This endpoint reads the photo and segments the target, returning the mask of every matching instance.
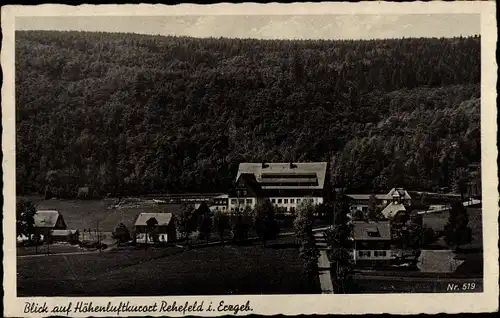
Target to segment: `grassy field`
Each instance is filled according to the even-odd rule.
[[[184,251],[174,247],[162,249],[132,250],[95,254],[17,258],[18,278],[18,296],[57,296],[156,295],[265,294],[296,293],[320,293],[319,282],[308,281],[301,272],[302,263],[298,256],[298,247],[291,236],[270,243],[268,247],[263,247],[258,243],[246,246],[214,246]]]
[[[89,200],[61,200],[57,199],[45,200],[39,197],[28,197],[36,206],[38,210],[56,210],[61,213],[69,229],[77,229],[81,231],[84,229],[90,229],[95,230],[98,223],[100,231],[111,232],[122,221],[128,228],[132,229],[136,219],[139,214],[145,212],[159,212],[155,207],[149,207],[114,209],[108,209],[108,207],[116,203],[115,199]]]

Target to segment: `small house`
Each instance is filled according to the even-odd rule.
[[[352,238],[354,242],[353,255],[354,264],[366,264],[373,265],[389,263],[391,258],[391,235],[390,224],[388,221],[370,222],[357,221],[353,223],[353,236]]]
[[[38,210],[34,215],[34,224],[35,234],[46,238],[51,236],[54,230],[66,230],[67,226],[62,215],[58,211],[54,210]]]
[[[141,213],[138,217],[135,223],[135,237],[136,243],[154,244],[155,243],[169,243],[175,241],[177,235],[176,231],[175,218],[172,213]]]

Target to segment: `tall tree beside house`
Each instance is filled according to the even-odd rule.
[[[466,191],[467,193],[468,181],[468,174],[465,168],[457,168],[454,173],[453,178],[452,188],[453,192],[460,194],[461,198],[461,201],[464,202],[465,196]]]
[[[297,211],[297,215],[294,221],[294,226],[295,234],[300,243],[299,256],[304,261],[304,273],[311,279],[318,275],[318,263],[319,251],[316,245],[313,232],[315,208],[309,203],[300,206]]]
[[[419,250],[424,243],[425,239],[424,235],[426,234],[422,225],[421,217],[414,211],[408,211],[406,212],[396,214],[390,221],[392,242],[395,247],[399,249],[406,249]]]
[[[146,223],[146,227],[147,231],[146,236],[146,243],[147,243],[149,239],[151,242],[156,243],[158,242],[158,234],[157,229],[158,221],[154,218],[150,218]]]
[[[326,231],[327,239],[331,247],[330,257],[332,278],[336,292],[348,293],[352,284],[352,262],[350,254],[351,247],[352,248],[350,239],[352,230],[349,199],[342,192],[335,195],[335,204],[334,219],[332,228]]]
[[[213,219],[211,214],[212,214],[208,206],[204,201],[197,210],[198,217],[200,218],[198,230],[200,235],[200,239],[204,239],[208,245],[208,243],[209,239],[213,229]]]
[[[320,218],[327,221],[331,221],[333,218],[333,204],[331,203],[323,203],[316,206],[316,215]]]
[[[179,232],[182,233],[183,237],[188,245],[190,245],[190,238],[192,233],[196,230],[197,226],[197,218],[195,210],[192,206],[187,204],[182,204],[181,208],[178,226],[179,228]]]
[[[224,239],[226,231],[231,229],[230,220],[230,219],[227,213],[221,211],[217,211],[215,214],[214,218],[215,228],[217,231],[221,242],[224,242]]]
[[[310,237],[313,237],[313,228],[315,219],[314,212],[315,214],[315,209],[313,205],[309,203],[299,205],[297,210],[297,214],[293,224],[296,237],[301,241],[303,241]]]
[[[248,234],[250,229],[250,225],[247,223],[245,219],[241,213],[238,213],[233,220],[232,229],[232,239],[234,243],[238,244],[246,242],[248,238]]]
[[[36,208],[32,202],[26,199],[22,198],[17,198],[16,203],[16,235],[21,236],[23,235],[27,237],[31,245],[33,237],[35,233],[34,220],[34,216],[36,212]]]
[[[265,201],[257,205],[255,210],[254,219],[254,227],[259,237],[262,241],[264,246],[266,246],[267,241],[276,239],[279,232],[279,226],[276,217],[274,207],[269,200],[265,200]]]
[[[377,202],[376,198],[374,194],[371,194],[369,199],[366,217],[367,220],[377,221],[378,220],[381,218],[381,214],[377,207]]]
[[[120,223],[115,229],[113,233],[112,232],[112,237],[117,240],[118,244],[119,246],[120,244],[121,243],[128,242],[131,238],[130,232],[129,231],[125,225],[126,224]]]
[[[468,212],[461,202],[453,203],[449,212],[449,218],[447,223],[444,228],[445,236],[445,242],[450,246],[454,246],[457,250],[462,245],[472,242],[472,237],[471,228],[468,226],[469,220]]]

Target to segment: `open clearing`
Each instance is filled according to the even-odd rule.
[[[51,256],[32,258],[17,258],[18,274],[18,296],[113,296],[119,295],[130,296],[153,295],[268,294],[297,293],[320,293],[319,281],[310,282],[301,274],[302,262],[298,257],[299,251],[293,237],[287,237],[269,243],[269,247],[263,247],[258,243],[246,246],[214,246],[184,251],[178,248],[121,251],[79,255]]]

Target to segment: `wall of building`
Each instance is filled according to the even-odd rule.
[[[391,257],[391,250],[358,250],[354,249],[355,261],[374,260],[389,260]]]
[[[314,205],[318,205],[323,203],[324,201],[323,197],[270,197],[268,198],[275,208],[280,208],[292,213],[302,204],[308,201]],[[244,197],[246,198],[230,198],[228,204],[228,211],[231,212],[238,211],[238,209],[242,210],[247,206],[254,210],[259,201],[260,200],[257,198]],[[218,210],[222,210],[221,205]]]
[[[246,197],[244,198],[230,198],[228,204],[228,211],[231,212],[238,211],[238,210],[242,211],[244,209],[248,206],[249,208],[254,209],[257,203],[257,198],[251,197]]]

